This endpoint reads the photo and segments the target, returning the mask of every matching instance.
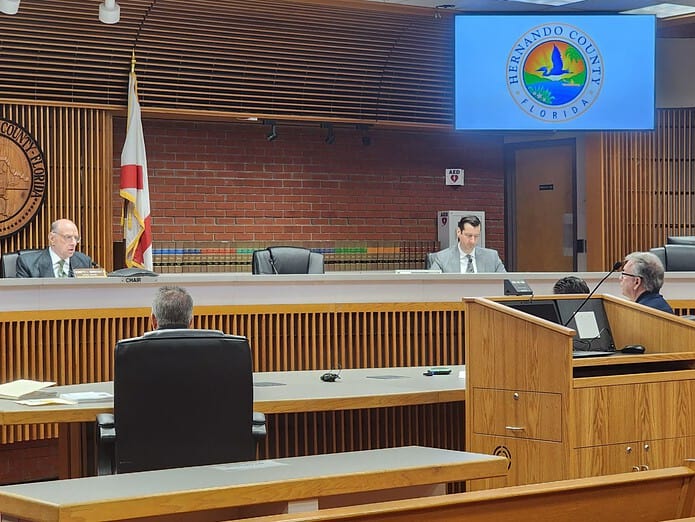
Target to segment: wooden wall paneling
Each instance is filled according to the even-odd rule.
[[[0,115],[19,124],[32,134],[43,151],[47,167],[47,188],[44,203],[33,220],[23,229],[13,236],[0,239],[0,252],[29,248],[42,248],[46,246],[51,222],[58,218],[67,217],[75,221],[83,238],[79,249],[92,257],[97,263],[108,268],[112,267],[112,231],[110,219],[112,204],[112,141],[111,117],[106,112],[87,108],[0,104]]]

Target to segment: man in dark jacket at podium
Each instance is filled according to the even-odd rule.
[[[664,268],[662,262],[655,254],[648,252],[634,252],[627,255],[620,276],[620,285],[622,294],[631,300],[649,307],[673,314],[672,308],[659,292],[663,284],[664,278]]]

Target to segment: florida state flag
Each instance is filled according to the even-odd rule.
[[[122,221],[125,239],[125,262],[128,267],[138,267],[153,271],[151,224],[148,179],[145,145],[141,117],[141,112],[137,92],[137,82],[133,61],[129,82],[127,132],[121,156],[120,191],[120,196],[125,199],[124,211]]]

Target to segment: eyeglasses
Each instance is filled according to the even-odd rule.
[[[641,280],[641,276],[625,272],[624,271],[620,273],[620,277],[627,277],[627,276],[631,277],[640,278]]]
[[[58,235],[68,242],[74,241],[76,243],[80,243],[81,239],[82,238],[78,235],[64,234],[56,234]]]

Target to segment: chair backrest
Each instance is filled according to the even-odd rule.
[[[19,255],[28,253],[41,252],[41,250],[33,249],[26,249],[18,251],[3,253],[0,262],[0,277],[5,278],[16,278],[16,266]]]
[[[426,254],[425,263],[425,269],[432,269],[434,264],[434,259],[436,254],[434,252],[430,252]]]
[[[20,252],[14,251],[16,252],[11,252],[3,253],[1,260],[1,266],[0,270],[2,271],[1,278],[16,278],[16,262]]]
[[[666,270],[666,264],[665,249],[662,245],[662,247],[655,247],[650,249],[650,252],[654,254],[659,258],[663,265],[665,270]]]
[[[695,271],[695,245],[675,244],[668,244],[664,246],[665,254],[665,271]]]
[[[286,246],[276,246],[253,252],[252,261],[252,274],[320,274],[324,273],[324,263],[323,254],[312,252],[308,249],[300,247]]]
[[[173,329],[150,332],[141,337],[119,341],[115,347],[114,362],[114,413],[116,433],[115,448],[115,472],[119,473],[251,460],[255,459],[255,444],[251,432],[253,400],[252,365],[249,343],[245,337],[229,335],[213,330]]]
[[[695,245],[695,236],[668,236],[667,239],[666,244],[694,245]]]

